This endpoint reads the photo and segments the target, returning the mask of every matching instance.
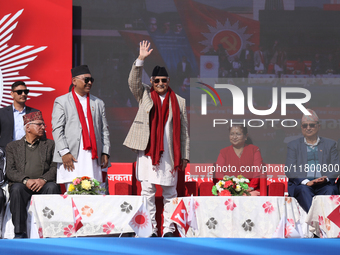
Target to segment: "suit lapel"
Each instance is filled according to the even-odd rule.
[[[9,129],[11,130],[11,134],[13,132],[14,126],[14,121],[13,106],[11,105],[7,107],[7,115],[9,119],[10,126]],[[13,135],[12,134],[12,139],[13,139]]]
[[[73,109],[73,111],[76,111],[77,113],[77,110],[74,99],[71,91],[68,95],[69,100],[70,104]]]
[[[300,143],[301,143],[302,153],[302,160],[303,164],[307,164],[308,163],[307,158],[307,146],[304,142],[304,138],[301,138]]]
[[[39,146],[39,151],[41,162],[43,168],[44,170],[44,162],[46,162],[46,157],[47,153],[46,149],[47,151],[46,141],[41,141],[40,139]]]
[[[322,165],[323,163],[323,157],[324,143],[322,139],[320,137],[320,141],[318,145],[318,156],[319,164]]]

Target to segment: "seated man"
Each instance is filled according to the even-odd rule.
[[[319,118],[313,110],[307,109],[312,115],[305,115],[302,117],[301,126],[303,137],[288,143],[286,165],[286,174],[289,179],[288,184],[288,192],[290,197],[295,197],[303,209],[308,213],[309,209],[311,206],[313,197],[316,195],[336,195],[338,192],[335,180],[339,172],[333,170],[339,168],[339,159],[335,141],[323,137],[319,137],[318,133],[320,129]]]
[[[12,214],[12,219],[14,227],[15,238],[27,238],[26,229],[27,212],[26,209],[27,205],[30,200],[32,195],[37,194],[60,194],[59,187],[55,182],[56,178],[56,163],[53,163],[54,141],[43,138],[45,131],[45,124],[40,111],[27,114],[23,116],[26,135],[22,139],[15,141],[9,143],[6,148],[6,174],[9,182],[10,204],[10,210]]]

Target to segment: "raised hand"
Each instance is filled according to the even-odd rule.
[[[154,49],[150,49],[150,42],[143,40],[144,41],[140,42],[140,50],[138,59],[143,60],[150,55],[153,50]]]

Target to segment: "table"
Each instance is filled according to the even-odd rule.
[[[281,75],[281,80],[282,80],[284,84],[294,84],[309,85],[314,83],[314,76],[312,76],[308,74],[302,74],[298,75],[292,74],[283,74],[285,75]]]
[[[328,219],[327,217],[335,208],[339,206],[340,202],[340,196],[338,195],[327,196],[325,195],[319,196],[314,196],[313,200],[312,205],[307,215],[306,219],[306,223],[310,226],[310,230],[315,234],[320,237],[327,238],[325,237],[331,238],[335,238],[340,237],[340,228]]]
[[[249,74],[248,77],[248,82],[249,84],[256,83],[260,83],[258,84],[265,83],[272,83],[278,77],[274,74]]]
[[[82,218],[83,227],[76,232],[77,236],[89,236],[100,235],[117,234],[129,232],[133,232],[128,223],[141,205],[143,197],[139,196],[134,196],[84,195],[32,195],[31,204],[29,208],[28,213],[32,214],[40,238],[53,237],[71,237],[76,236],[72,231],[74,224],[73,217],[72,198]]]
[[[297,203],[294,198],[282,197],[270,197],[264,196],[252,197],[242,196],[244,197],[228,196],[214,196],[210,197],[194,197],[195,203],[198,226],[198,232],[195,236],[190,228],[189,229],[186,236],[211,237],[244,238],[272,238],[280,222],[281,218],[286,216],[287,219],[293,227],[299,226],[300,216]],[[189,205],[190,197],[183,198],[174,198],[172,204],[173,212],[181,199],[189,211]],[[289,234],[289,228],[285,229]]]
[[[316,81],[318,84],[329,85],[338,85],[340,81],[340,75],[338,74],[321,74],[314,77],[316,77]]]

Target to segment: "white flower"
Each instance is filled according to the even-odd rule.
[[[242,183],[246,182],[244,181],[246,180],[242,178],[240,181]]]
[[[216,188],[224,186],[225,182],[223,181],[219,181],[216,186],[218,187]]]
[[[240,185],[236,185],[235,191],[236,190],[237,192],[241,191],[241,186]]]
[[[249,179],[246,179],[245,182],[248,183],[250,182]]]
[[[224,190],[222,187],[217,187],[217,190],[220,192]]]
[[[237,178],[233,178],[233,182],[238,183],[239,183],[240,180]]]

